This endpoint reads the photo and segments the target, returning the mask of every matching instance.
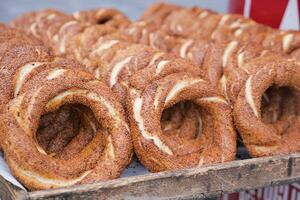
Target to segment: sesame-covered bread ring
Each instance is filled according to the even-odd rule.
[[[299,31],[289,30],[281,30],[273,29],[265,25],[259,24],[252,20],[241,15],[233,14],[219,14],[212,11],[203,9],[196,7],[189,8],[177,6],[172,4],[156,3],[148,8],[141,17],[142,22],[145,24],[151,24],[152,29],[152,33],[161,29],[169,35],[187,39],[204,39],[208,41],[214,41],[218,43],[229,43],[235,40],[242,42],[252,42],[257,44],[266,49],[291,55],[296,59],[300,59],[298,52],[300,45],[300,36]]]
[[[40,45],[41,43],[32,37],[28,36],[24,32],[4,26],[0,28],[0,53],[1,57],[0,64],[2,70],[0,74],[1,82],[0,92],[1,102],[0,110],[12,99],[16,97],[20,94],[23,87],[28,81],[43,71],[49,69],[53,69],[58,67],[63,68],[72,68],[74,69],[79,68],[83,69],[83,67],[76,62],[60,58],[54,58],[49,48]],[[67,138],[76,133],[76,130],[72,131],[70,125],[76,123],[75,119],[68,119],[69,113],[64,109],[58,116],[52,115],[42,116],[40,125],[41,129],[37,130],[37,136],[42,147],[47,151],[46,144],[53,143],[48,147],[53,149],[53,147],[63,143],[52,140],[58,134]],[[48,81],[46,79],[42,81]]]
[[[118,28],[124,27],[130,24],[130,20],[126,17],[126,15],[119,11],[115,9],[111,8],[101,8],[99,9],[95,9],[83,11],[78,11],[73,13],[73,17],[77,20],[83,23],[92,24],[103,24]]]
[[[65,154],[72,154],[66,146],[72,138],[73,143],[81,143],[75,139],[78,138],[82,138],[76,136],[81,130],[84,140],[88,140],[94,135],[93,126],[85,119],[85,115],[89,115],[89,111],[82,106],[78,105],[66,105],[58,110],[50,113],[47,113],[41,117],[40,125],[37,131],[37,138],[45,152],[54,156],[59,153],[61,157],[65,157]],[[41,65],[26,65],[17,70],[14,77],[13,85],[15,96],[22,94],[29,89],[37,86],[37,83],[46,82],[65,72],[68,69],[80,69],[84,67],[68,60],[58,58],[51,62],[45,63]],[[77,149],[81,149],[84,145],[77,145]],[[62,150],[64,153],[60,152],[65,146],[67,149]],[[47,75],[48,73],[52,74],[52,77]],[[82,127],[85,127],[83,132]]]
[[[130,87],[133,87],[137,89],[143,90],[149,84],[154,81],[162,78],[168,75],[173,74],[180,72],[188,72],[196,76],[200,76],[201,74],[201,70],[193,64],[187,60],[185,60],[181,58],[174,57],[174,55],[160,52],[158,52],[152,55],[150,62],[146,65],[148,66],[137,71],[130,77],[129,82]]]
[[[102,78],[119,96],[122,101],[123,105],[125,105],[126,93],[130,77],[138,73],[143,73],[147,74],[147,79],[141,83],[143,83],[157,79],[172,73],[175,73],[179,71],[189,71],[197,76],[199,73],[197,67],[189,62],[179,58],[173,59],[174,55],[169,54],[165,56],[160,56],[162,53],[144,45],[132,44],[125,41],[129,40],[119,32],[118,34],[114,28],[103,25],[89,25],[82,32],[77,34],[74,48],[70,48],[77,60],[84,63],[88,66],[89,70],[94,72],[97,78]],[[36,21],[41,25],[36,27],[38,28],[44,26],[41,24],[50,24],[52,20],[59,18],[68,18],[64,14],[55,12],[55,18],[48,18],[50,15],[42,12],[37,15],[43,16],[43,19],[48,19],[43,22],[37,17]],[[67,24],[68,26],[63,25],[64,21],[60,24],[64,32],[72,31],[75,26],[79,26],[78,21],[73,23],[71,19]],[[59,46],[64,43],[63,37],[58,37],[58,41],[56,42]],[[52,35],[43,33],[42,35],[48,37]],[[66,45],[67,49],[66,54],[68,54],[68,45]],[[14,24],[18,24],[18,20],[16,20]],[[73,42],[67,42],[64,44],[70,44]],[[43,29],[36,32],[43,32]]]
[[[237,98],[234,108],[234,115],[236,126],[241,136],[244,143],[252,156],[267,156],[271,155],[292,153],[300,150],[300,137],[299,133],[300,127],[298,104],[299,106],[300,74],[300,64],[293,61],[286,60],[284,62],[273,58],[273,62],[262,62],[258,66],[259,62],[256,62],[257,65],[255,71],[251,72],[248,77]],[[285,110],[282,111],[281,118],[277,115],[274,123],[267,123],[262,120],[262,108],[261,101],[266,90],[271,87],[286,87],[297,95],[292,98],[284,94],[284,100],[282,106]]]
[[[288,31],[284,31],[276,30],[266,36],[265,40],[263,42],[263,46],[267,48],[277,52],[279,51],[283,52],[287,54],[291,54],[294,50],[296,50],[300,48],[300,35],[299,31],[291,31],[293,30]]]
[[[20,45],[14,46],[5,53],[1,61],[2,71],[0,75],[1,79],[1,85],[0,89],[1,93],[1,109],[12,99],[20,94],[23,87],[25,83],[38,74],[43,71],[47,69],[53,69],[57,67],[64,68],[80,68],[84,68],[76,62],[63,59],[59,58],[54,59],[52,55],[48,52],[46,48],[42,48],[41,46],[24,45]],[[68,123],[73,123],[71,119],[65,124],[60,122],[60,126],[51,126],[55,124],[52,124],[48,126],[44,126],[45,129],[37,131],[37,135],[42,136],[42,141],[47,143],[51,141],[48,134],[46,135],[42,133],[50,129],[53,136],[65,127],[66,127]],[[65,133],[60,132],[65,136],[75,133],[75,131],[65,130]],[[54,118],[48,118],[49,121],[54,121]],[[56,132],[54,127],[57,127]]]
[[[161,25],[167,16],[174,11],[183,8],[179,6],[174,4],[168,4],[159,2],[148,7],[140,18],[140,21],[153,21],[158,27],[161,26]]]
[[[221,78],[220,76],[219,82],[219,86],[221,91],[228,101],[234,104],[236,98],[248,75],[250,70],[246,64],[254,60],[259,59],[262,57],[266,57],[270,55],[281,56],[276,54],[273,54],[269,51],[263,49],[262,47],[252,43],[242,43],[238,41],[233,41],[224,46],[223,52],[221,58],[221,63],[223,70],[223,74]]]
[[[93,24],[103,24],[111,26],[117,28],[119,28],[127,26],[130,24],[130,20],[121,12],[115,9],[111,8],[98,8],[100,9],[95,9],[83,11],[78,11],[73,13],[73,17],[77,20],[84,23]]]
[[[207,82],[200,78],[187,73],[182,72],[180,73],[172,74],[161,79],[154,81],[146,87],[143,91],[131,88],[128,95],[128,107],[132,134],[135,152],[142,163],[149,169],[154,172],[166,170],[197,166],[234,160],[236,151],[236,134],[233,127],[231,115],[231,109],[226,100],[219,96],[211,86]],[[166,109],[180,102],[191,101],[202,111],[207,114],[200,116],[197,130],[199,132],[192,137],[184,137],[180,134],[165,134],[161,128],[161,122],[162,112]]]
[[[1,123],[1,141],[6,161],[13,173],[24,185],[30,189],[43,189],[52,188],[115,178],[119,176],[122,171],[130,161],[132,154],[132,146],[128,128],[125,118],[124,112],[116,97],[106,85],[97,80],[91,75],[83,71],[63,69],[57,69],[44,72],[49,81],[45,82],[41,82],[34,87],[28,87],[27,91],[10,102],[6,108]],[[45,112],[51,112],[66,104],[81,104],[91,108],[98,122],[104,129],[100,129],[90,143],[77,154],[68,160],[54,158],[44,152],[39,146],[36,140],[36,133],[41,115]]]
[[[181,42],[181,43],[175,46],[172,51],[177,55],[183,58],[186,58],[190,60],[200,68],[202,73],[202,77],[210,82],[213,86],[217,86],[223,73],[222,59],[219,58],[223,56],[225,49],[225,45],[212,43],[212,42],[204,40],[188,39]]]
[[[255,46],[252,47],[250,51],[245,49],[246,46],[230,56],[228,60],[228,64],[222,77],[220,83],[221,90],[228,102],[234,105],[240,92],[251,74],[256,74],[261,68],[265,68],[267,66],[271,68],[275,68],[286,65],[297,65],[295,61],[288,58],[279,54],[255,50]],[[267,90],[263,93],[262,97],[261,112],[261,120],[265,123],[276,123],[278,129],[282,129],[279,127],[284,127],[284,124],[280,123],[280,121],[284,121],[286,117],[293,115],[297,110],[295,103],[300,100],[298,96],[299,91],[291,91],[284,88],[280,88],[272,86]],[[292,103],[286,103],[289,101],[296,101]]]
[[[201,18],[201,14],[205,12],[212,12],[207,10],[206,10],[195,7],[191,8],[185,9],[179,9],[175,10],[167,16],[163,22],[162,26],[161,24],[163,30],[164,30],[171,35],[179,36],[182,37],[187,38],[194,34],[194,35],[199,33],[202,31],[202,32],[206,32],[206,34],[201,34],[203,39],[204,38],[208,38],[209,34],[213,31],[216,26],[218,22],[220,17],[216,15],[212,15],[206,16],[210,18]],[[198,19],[196,20],[189,20],[191,19]],[[200,30],[199,28],[200,26],[202,30]]]
[[[6,43],[1,45],[0,54],[2,58],[0,61],[1,70],[0,77],[0,109],[4,105],[15,96],[19,93],[19,88],[20,86],[26,78],[28,74],[28,70],[32,70],[37,67],[51,61],[51,55],[49,49],[40,46],[26,45],[27,46],[21,45],[10,45],[10,43]],[[20,76],[20,79],[14,79],[15,74],[19,72]],[[15,80],[15,88],[13,86]]]
[[[0,44],[1,44],[14,41],[17,44],[25,44],[23,43],[32,44],[40,44],[42,43],[35,38],[26,34],[25,32],[21,31],[16,31],[16,29],[10,28],[6,26],[0,26]]]

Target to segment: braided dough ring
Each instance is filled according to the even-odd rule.
[[[23,94],[12,100],[5,110],[3,121],[1,121],[1,138],[3,138],[2,145],[4,152],[5,158],[13,173],[24,185],[30,189],[43,189],[52,188],[115,178],[119,176],[122,171],[130,161],[132,153],[132,146],[128,128],[125,119],[124,111],[109,88],[98,80],[94,80],[92,76],[86,72],[74,70],[62,70],[58,69],[49,73],[45,72],[44,76],[52,80],[50,80],[31,87]],[[75,103],[82,104],[92,109],[98,122],[104,129],[98,131],[96,135],[90,143],[81,151],[68,160],[57,159],[48,155],[40,148],[35,135],[37,129],[40,116],[44,113],[50,112],[65,104],[73,104]]]
[[[300,84],[300,72],[299,74],[300,65],[294,62],[291,62],[287,61],[282,63],[277,62],[272,65],[268,63],[257,67],[255,73],[250,73],[237,98],[234,108],[234,115],[236,126],[244,142],[246,147],[252,156],[267,156],[271,155],[292,153],[300,150],[300,137],[299,132],[300,128],[299,107],[295,110],[294,108],[283,111],[283,119],[279,120],[275,123],[263,123],[261,114],[262,106],[261,107],[262,96],[268,88],[272,86],[279,87],[287,87],[299,94]],[[285,103],[284,108],[288,108],[294,104],[299,105],[299,97],[289,98],[289,96],[285,96]]]
[[[218,96],[213,88],[205,81],[197,77],[184,73],[172,74],[161,79],[155,81],[150,84],[142,91],[131,88],[128,95],[128,108],[130,115],[131,132],[136,153],[141,163],[153,172],[190,167],[228,161],[235,159],[236,147],[236,134],[233,128],[231,114],[231,108],[223,98]],[[161,118],[163,110],[179,102],[191,101],[199,107],[201,111],[206,113],[201,115],[202,119],[199,119],[198,132],[192,137],[185,137],[181,138],[180,135],[170,134],[165,135],[161,129]],[[201,126],[202,121],[204,126],[202,130]]]

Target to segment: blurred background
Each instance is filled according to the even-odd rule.
[[[34,10],[40,10],[46,8],[53,8],[57,9],[61,11],[72,12],[91,8],[104,7],[113,7],[118,9],[122,11],[133,20],[136,20],[147,7],[153,3],[158,2],[157,0],[0,0],[0,21],[6,23],[22,13]],[[189,6],[197,5],[202,7],[207,8],[223,13],[227,11],[228,0],[168,0],[163,2],[169,2]]]

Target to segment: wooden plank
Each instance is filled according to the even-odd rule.
[[[300,153],[290,155],[248,159],[246,160],[241,160],[199,168],[179,170],[118,179],[109,181],[57,189],[32,192],[28,193],[30,199],[48,199],[52,198],[63,199],[141,199],[172,199],[203,198],[216,196],[224,192],[232,192],[241,190],[258,188],[273,185],[283,184],[300,180]]]
[[[0,178],[0,197],[3,199],[25,199],[29,198],[34,199],[65,198],[85,198],[98,199],[115,198],[113,199],[151,198],[156,197],[157,199],[176,198],[202,198],[216,196],[223,192],[231,192],[240,190],[257,188],[265,186],[281,184],[292,182],[300,179],[300,154],[294,154],[294,155],[259,158],[235,161],[227,163],[200,168],[180,170],[170,172],[166,172],[126,178],[122,178],[115,180],[65,188],[26,193]]]
[[[5,200],[23,199],[27,199],[28,197],[28,193],[17,187],[13,185],[0,176],[0,199]]]

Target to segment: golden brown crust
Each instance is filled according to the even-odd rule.
[[[299,150],[297,131],[299,128],[299,116],[296,111],[294,102],[300,101],[297,96],[291,97],[289,93],[284,94],[285,98],[283,102],[279,99],[282,96],[277,92],[269,93],[269,103],[271,109],[278,109],[278,102],[281,102],[281,113],[278,113],[278,111],[272,112],[272,118],[267,120],[262,115],[265,111],[262,113],[262,108],[260,103],[266,90],[271,86],[280,87],[288,87],[299,92],[299,75],[298,71],[300,66],[295,62],[273,57],[271,61],[261,58],[253,63],[249,63],[249,74],[237,98],[234,108],[234,114],[236,126],[242,137],[243,141],[251,154],[254,156],[262,156],[291,153]],[[274,113],[276,118],[274,119]]]
[[[95,9],[83,11],[78,11],[73,13],[73,17],[77,20],[83,23],[92,24],[103,24],[111,26],[116,28],[120,28],[125,27],[130,24],[130,20],[121,12],[115,9],[111,8],[98,8],[100,9]]]
[[[182,72],[173,74],[152,82],[143,90],[137,90],[133,88],[129,90],[129,97],[127,102],[134,145],[136,153],[140,160],[146,167],[155,172],[159,171],[189,167],[227,161],[234,159],[236,150],[236,135],[232,125],[231,112],[230,107],[224,99],[218,95],[212,87],[207,82],[200,78],[187,73]],[[175,104],[187,100],[191,101],[201,108],[207,115],[202,115],[204,128],[196,129],[198,133],[203,131],[203,134],[196,134],[196,138],[190,139],[190,132],[182,132],[178,135],[170,134],[161,130],[160,121],[163,110],[170,107]],[[213,123],[213,132],[209,122]],[[187,137],[180,137],[182,133]],[[213,118],[207,119],[208,115]],[[200,122],[197,120],[198,127]]]
[[[1,82],[0,91],[1,89],[0,107],[8,103],[13,97],[13,90],[14,92],[13,85],[14,75],[18,69],[28,64],[37,65],[33,63],[41,63],[50,61],[51,58],[49,49],[39,46],[27,45],[27,46],[15,44],[6,43],[1,45],[0,53],[1,55],[0,65],[2,68],[2,72],[0,76]]]
[[[161,3],[157,3],[148,7],[148,8],[143,14],[140,18],[140,21],[154,21],[155,24],[159,26],[163,21],[171,12],[181,8],[180,6],[172,4]]]
[[[1,145],[6,160],[14,175],[29,189],[45,189],[114,178],[118,177],[131,160],[132,154],[132,144],[124,111],[118,99],[108,87],[86,71],[84,67],[73,60],[67,60],[53,56],[49,48],[44,47],[29,36],[15,30],[1,27],[0,32],[1,41],[0,45],[1,85]],[[62,105],[68,105],[64,108],[58,110]],[[76,104],[82,104],[87,106],[83,107]],[[66,108],[71,104],[72,109]],[[80,120],[81,126],[77,127]]]
[[[74,22],[74,18],[61,14],[57,22],[43,21],[37,18],[48,18],[47,14],[31,14],[37,21],[39,30],[33,30],[32,34],[48,35],[43,30],[51,29],[56,34],[67,23],[72,23],[65,30],[71,34],[61,34],[53,46],[60,47],[65,37],[69,39],[70,43],[66,43],[66,54],[70,55],[88,65],[89,70],[105,80],[121,97],[125,96],[125,91],[132,87],[142,90],[152,83],[168,75],[186,70],[193,73],[200,73],[204,78],[221,91],[228,102],[233,105],[250,75],[259,69],[247,64],[253,60],[257,67],[269,62],[273,63],[280,54],[288,54],[298,58],[298,50],[299,40],[297,32],[289,31],[276,31],[268,27],[263,26],[241,16],[232,14],[220,15],[211,11],[197,8],[188,9],[183,7],[166,4],[158,3],[147,10],[140,22],[131,25],[122,30],[128,35],[132,35],[134,41],[144,44],[148,44],[152,47],[166,51],[171,51],[180,56],[191,60],[199,66],[199,70],[180,60],[170,62],[174,67],[169,66],[165,61],[158,66],[158,64],[149,65],[150,59],[157,52],[138,45],[130,45],[131,41],[115,30],[102,26],[89,26]],[[280,108],[289,110],[288,102],[297,99],[293,96],[284,101],[276,99],[281,93],[276,91],[270,97],[270,104],[263,109],[264,120],[268,121],[272,120],[272,109]],[[75,20],[80,22],[97,20],[97,11],[82,12],[82,16]],[[274,56],[268,57],[261,63],[255,60],[268,55],[269,51],[278,52]],[[101,49],[99,54],[91,54],[94,50]],[[156,69],[162,73],[155,77]],[[89,47],[101,38],[98,43],[91,48]],[[182,63],[184,67],[180,69],[178,63]],[[291,108],[292,112],[296,112],[296,108]],[[286,63],[285,58],[279,62]],[[165,71],[160,71],[162,65]],[[110,29],[114,34],[108,33]],[[103,51],[103,47],[109,47]],[[181,112],[175,111],[176,115]],[[198,39],[205,39],[207,42]],[[30,24],[35,22],[30,20]],[[55,48],[60,54],[59,49]]]
[[[189,9],[168,4],[158,3],[146,11],[140,22],[130,24],[117,20],[114,16],[122,16],[118,12],[107,10],[95,10],[77,13],[73,17],[59,13],[54,13],[58,16],[54,23],[49,17],[53,11],[45,11],[30,16],[36,20],[29,20],[31,25],[37,23],[36,29],[31,30],[32,35],[39,35],[45,42],[49,42],[57,54],[63,55],[74,58],[87,66],[88,70],[98,78],[103,79],[121,99],[123,105],[127,101],[136,152],[144,164],[153,171],[159,171],[190,166],[194,166],[198,163],[207,164],[232,159],[235,148],[232,141],[234,137],[231,119],[230,106],[236,106],[249,78],[263,68],[266,64],[270,64],[271,68],[278,69],[277,65],[290,65],[289,58],[281,55],[291,55],[298,59],[299,41],[298,32],[288,31],[276,31],[239,15],[230,14],[222,15],[195,7]],[[268,103],[263,101],[262,110],[262,122],[267,123],[276,122],[272,125],[281,133],[286,132],[295,133],[298,126],[295,121],[299,108],[297,101],[299,97],[299,91],[289,93],[287,98],[282,100],[281,95],[287,95],[284,91],[271,89],[267,94]],[[186,94],[177,98],[181,100],[191,100],[204,108],[199,110],[194,104],[182,103],[184,112],[179,104],[173,107],[161,106],[161,112],[154,112],[149,102],[154,102],[158,105],[164,104],[164,100],[153,100],[158,84],[165,85],[160,92],[164,94],[177,81],[182,81],[202,77],[205,83],[196,83],[208,90],[206,95],[202,93],[201,89],[188,88]],[[145,139],[142,131],[137,129],[140,124],[134,119],[135,109],[134,103],[137,98],[146,99],[145,117],[151,133],[158,134],[170,149],[160,150],[154,145],[155,141],[153,134]],[[197,130],[199,116],[203,118],[203,123],[205,139],[193,146],[189,146],[184,143],[194,137]],[[226,139],[218,137],[224,128],[217,122],[219,116],[229,128],[228,132],[230,143],[228,147],[221,146]],[[182,154],[192,152],[192,157],[182,160],[164,155],[173,150],[177,152],[179,148]],[[201,97],[209,99],[209,103],[198,102],[194,97],[198,92]],[[294,124],[287,132],[287,121],[290,117]],[[164,54],[156,49],[173,53],[185,59],[176,58],[173,54]],[[274,116],[278,114],[277,110],[283,113],[279,120],[274,120]],[[218,139],[213,140],[210,132],[215,132]],[[247,135],[247,130],[242,126],[239,131]],[[219,151],[209,148],[207,144],[213,144]],[[98,20],[108,23],[104,25],[97,24]],[[241,124],[250,122],[244,118],[242,122],[236,121]],[[178,138],[174,139],[171,133],[176,133]],[[252,149],[247,144],[247,138],[245,142],[251,153]],[[198,157],[203,152],[203,161]],[[150,126],[148,121],[154,120]],[[141,44],[131,44],[136,41]],[[152,49],[143,45],[148,44]],[[271,154],[279,153],[274,150]],[[113,27],[107,26],[111,22]],[[57,35],[56,40],[51,39]],[[199,147],[208,148],[204,150]],[[224,98],[219,95],[223,94]]]
[[[118,177],[131,158],[131,144],[130,137],[123,110],[113,94],[104,84],[96,80],[89,73],[73,70],[65,70],[62,74],[57,74],[54,78],[40,84],[40,85],[30,88],[23,94],[14,99],[5,110],[3,121],[1,128],[5,133],[0,136],[4,138],[2,143],[6,159],[14,174],[27,187],[33,189],[43,189],[57,187]],[[43,112],[48,112],[56,109],[63,104],[69,104],[72,103],[79,103],[90,107],[93,111],[98,122],[105,128],[104,132],[99,131],[92,141],[81,151],[68,160],[60,160],[44,154],[35,139],[34,140],[39,118]],[[42,72],[36,80],[53,77],[53,70]],[[99,142],[107,141],[103,151]],[[10,128],[6,127],[10,124]]]
[[[121,39],[121,35],[115,34],[114,36],[111,32],[115,33],[115,30],[106,28],[104,25],[91,25],[86,27],[75,37],[77,42],[73,42],[73,47],[66,51],[68,55],[70,51],[76,58],[87,65],[90,70],[97,74],[96,77],[101,77],[123,100],[123,104],[129,98],[124,98],[126,95],[126,91],[131,90],[133,86],[142,90],[151,86],[153,82],[157,82],[169,75],[176,77],[185,72],[191,74],[199,79],[200,74],[205,74],[202,69],[197,67],[190,62],[180,58],[176,58],[171,54],[163,54],[151,48],[141,45],[133,45]],[[172,125],[172,121],[177,122],[181,122],[176,119],[162,121],[162,126],[169,127],[165,132],[167,135],[173,131],[177,133],[187,140],[195,135],[199,124],[198,117],[202,115],[206,134],[213,132],[213,124],[218,122],[218,120],[212,120],[208,116],[215,115],[214,107],[209,102],[206,106],[206,103],[199,103],[203,105],[204,109],[199,111],[192,106],[187,112],[180,113],[180,110],[174,112],[174,114],[184,115],[180,129]],[[179,162],[178,168],[185,166],[194,166],[197,161],[202,165],[217,162],[221,162],[233,159],[237,147],[232,143],[232,138],[236,137],[234,130],[229,128],[230,136],[228,149],[229,153],[225,156],[218,153],[222,145],[223,138],[216,139],[213,143],[216,148],[211,152],[206,150],[200,163],[200,150],[202,145],[193,146],[194,149],[198,150],[191,162]],[[138,35],[138,41],[145,44],[149,43],[152,47],[159,48],[164,48],[169,51],[175,45],[184,42],[182,39],[175,39],[167,35],[163,32],[158,32],[151,34],[151,27],[143,30],[143,24],[137,24],[137,32],[134,31],[135,27],[130,27],[126,30]],[[230,106],[220,97],[216,97],[216,101],[225,104],[225,114],[221,116],[226,118],[225,122],[230,127],[232,122],[227,116],[230,112]],[[170,10],[168,8],[160,13],[158,18],[165,18]],[[91,52],[101,48],[101,52],[91,59]],[[184,152],[190,151],[184,146],[180,149]],[[171,144],[176,147],[176,142],[182,143],[178,139]],[[163,170],[172,169],[171,166],[158,169]],[[97,42],[99,40],[99,46],[89,47]],[[109,52],[108,57],[100,57],[107,52]],[[211,68],[213,73],[221,68]],[[57,43],[60,44],[63,40],[59,37]],[[208,63],[213,63],[214,59],[208,59]],[[208,86],[213,94],[215,94],[213,89]],[[155,165],[165,165],[165,163],[157,164],[157,161]],[[77,26],[75,21],[71,26]],[[150,159],[142,162],[152,162]],[[193,12],[199,12],[196,8]],[[155,117],[154,114],[149,116]],[[210,73],[209,69],[205,69]],[[207,136],[211,140],[211,136]],[[190,131],[185,130],[190,129]]]
[[[298,55],[291,53],[299,48],[300,35],[298,31],[282,31],[276,30],[264,25],[256,23],[252,20],[236,14],[221,14],[195,7],[195,8],[176,7],[174,10],[174,4],[165,4],[157,3],[148,8],[141,19],[144,24],[156,24],[155,26],[151,26],[151,31],[154,32],[158,31],[159,29],[163,29],[167,35],[179,37],[187,39],[202,39],[219,43],[228,43],[234,40],[242,42],[250,42],[255,43],[269,50],[292,55],[299,59]],[[166,13],[165,16],[161,14]],[[158,17],[161,15],[165,17]]]
[[[58,58],[54,59],[52,54],[46,47],[40,46],[40,42],[37,41],[31,37],[27,36],[25,33],[17,31],[14,29],[3,27],[0,34],[3,40],[1,44],[1,56],[2,54],[1,65],[3,70],[1,74],[2,81],[1,94],[1,110],[3,105],[6,105],[10,100],[19,95],[22,91],[24,84],[33,77],[43,71],[47,69],[53,69],[58,67],[63,68],[84,68],[77,63],[73,61],[69,61]],[[46,135],[39,132],[38,135],[40,135],[44,143],[49,143],[50,138]],[[61,124],[60,128],[63,128],[63,124]],[[51,129],[51,126],[47,127]]]
[[[151,61],[156,53],[161,53],[143,45],[133,45],[130,43],[130,39],[114,29],[105,25],[90,25],[85,27],[81,32],[76,34],[76,42],[72,42],[74,48],[70,48],[66,51],[66,55],[70,53],[76,57],[76,59],[87,65],[89,70],[94,73],[97,78],[104,79],[111,88],[121,97],[123,105],[125,105],[126,93],[129,86],[129,80],[132,76],[140,78],[137,79],[144,80],[137,74],[145,73],[147,79],[142,83],[145,85],[140,87],[145,87],[147,83],[160,78],[166,75],[183,71],[189,71],[197,76],[201,74],[197,68],[191,63],[182,59],[172,59],[174,55],[168,55],[164,56],[171,62],[166,65],[160,65],[155,59],[154,61],[158,63],[151,64]],[[141,35],[141,41],[145,35],[142,30]],[[80,25],[74,22],[70,27]],[[165,43],[168,49],[170,45],[171,47],[172,39],[170,44]],[[62,42],[59,36],[57,43],[59,44]],[[38,23],[42,23],[39,19]]]

